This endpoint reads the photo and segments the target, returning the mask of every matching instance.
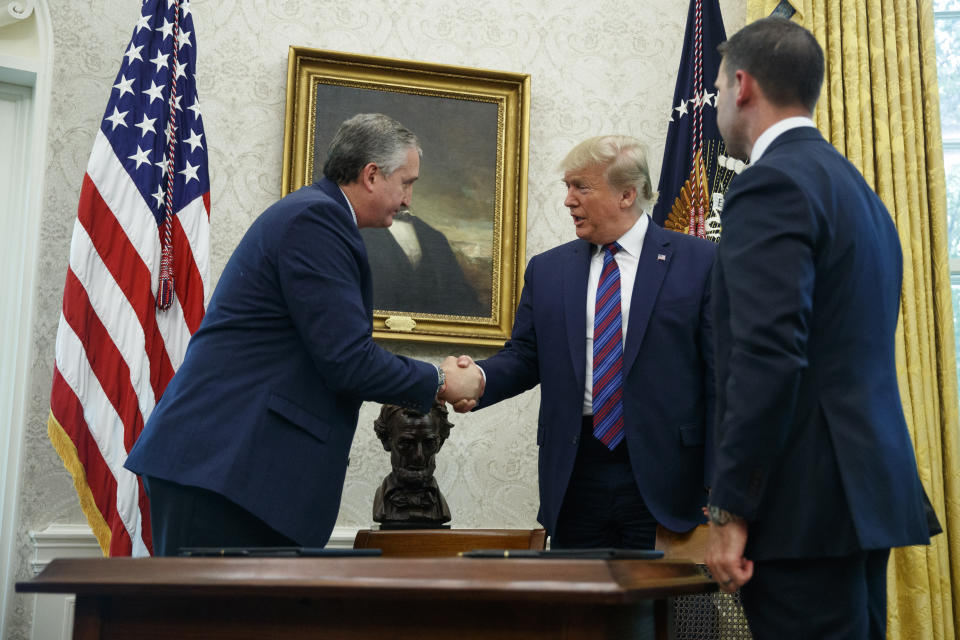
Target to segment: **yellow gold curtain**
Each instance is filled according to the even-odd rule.
[[[888,639],[955,639],[960,610],[960,431],[947,241],[945,185],[937,83],[932,0],[790,0],[797,13],[792,18],[812,31],[825,50],[826,82],[814,118],[821,132],[858,167],[890,210],[899,232],[905,260],[901,315],[896,340],[899,386],[907,421],[914,442],[921,479],[945,531],[928,546],[894,549],[888,575]],[[747,22],[770,15],[780,0],[747,0]]]

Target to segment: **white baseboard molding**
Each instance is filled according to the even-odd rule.
[[[335,527],[326,546],[328,548],[341,548],[348,549],[352,548],[357,533],[360,528],[356,527]],[[372,525],[365,528],[372,528]]]
[[[85,524],[52,524],[42,531],[33,531],[29,532],[33,548],[33,557],[31,565],[34,575],[39,574],[54,558],[102,557],[101,549],[91,529]]]
[[[91,558],[102,557],[102,551],[91,529],[85,524],[53,524],[41,531],[30,531],[29,535],[32,542],[32,553],[31,568],[34,575],[39,574],[54,558]],[[72,636],[75,596],[71,594],[39,594],[34,596],[34,607],[30,638],[34,640],[70,640]]]

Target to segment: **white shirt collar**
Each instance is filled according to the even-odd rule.
[[[358,226],[357,216],[351,202],[344,191],[337,185],[344,197],[348,205],[348,208],[353,218],[354,223]]]
[[[644,212],[639,217],[633,226],[622,236],[616,241],[624,251],[636,257],[640,255],[649,221],[648,215]],[[598,250],[602,251],[602,246],[597,244]]]
[[[811,118],[800,116],[786,118],[779,121],[768,128],[759,136],[753,146],[750,157],[750,164],[756,163],[762,156],[771,143],[779,136],[789,130],[802,127],[815,127],[816,125]]]

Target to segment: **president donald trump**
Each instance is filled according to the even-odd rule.
[[[713,399],[712,347],[709,314],[709,278],[714,252],[713,243],[659,228],[645,212],[655,200],[642,143],[628,136],[610,135],[589,139],[576,146],[562,162],[567,207],[577,239],[535,256],[529,263],[510,342],[495,356],[478,363],[486,375],[486,389],[477,408],[486,407],[540,384],[541,404],[538,423],[540,510],[538,518],[550,535],[553,548],[617,547],[653,548],[658,523],[674,531],[687,531],[703,521],[712,427]]]

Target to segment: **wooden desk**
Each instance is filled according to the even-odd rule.
[[[74,632],[75,640],[110,638],[206,638],[259,639],[266,638],[409,639],[444,638],[465,639],[599,638],[652,637],[652,601],[670,596],[716,590],[716,584],[702,577],[691,562],[628,560],[329,558],[149,558],[55,559],[32,581],[16,583],[17,593],[77,593]]]

